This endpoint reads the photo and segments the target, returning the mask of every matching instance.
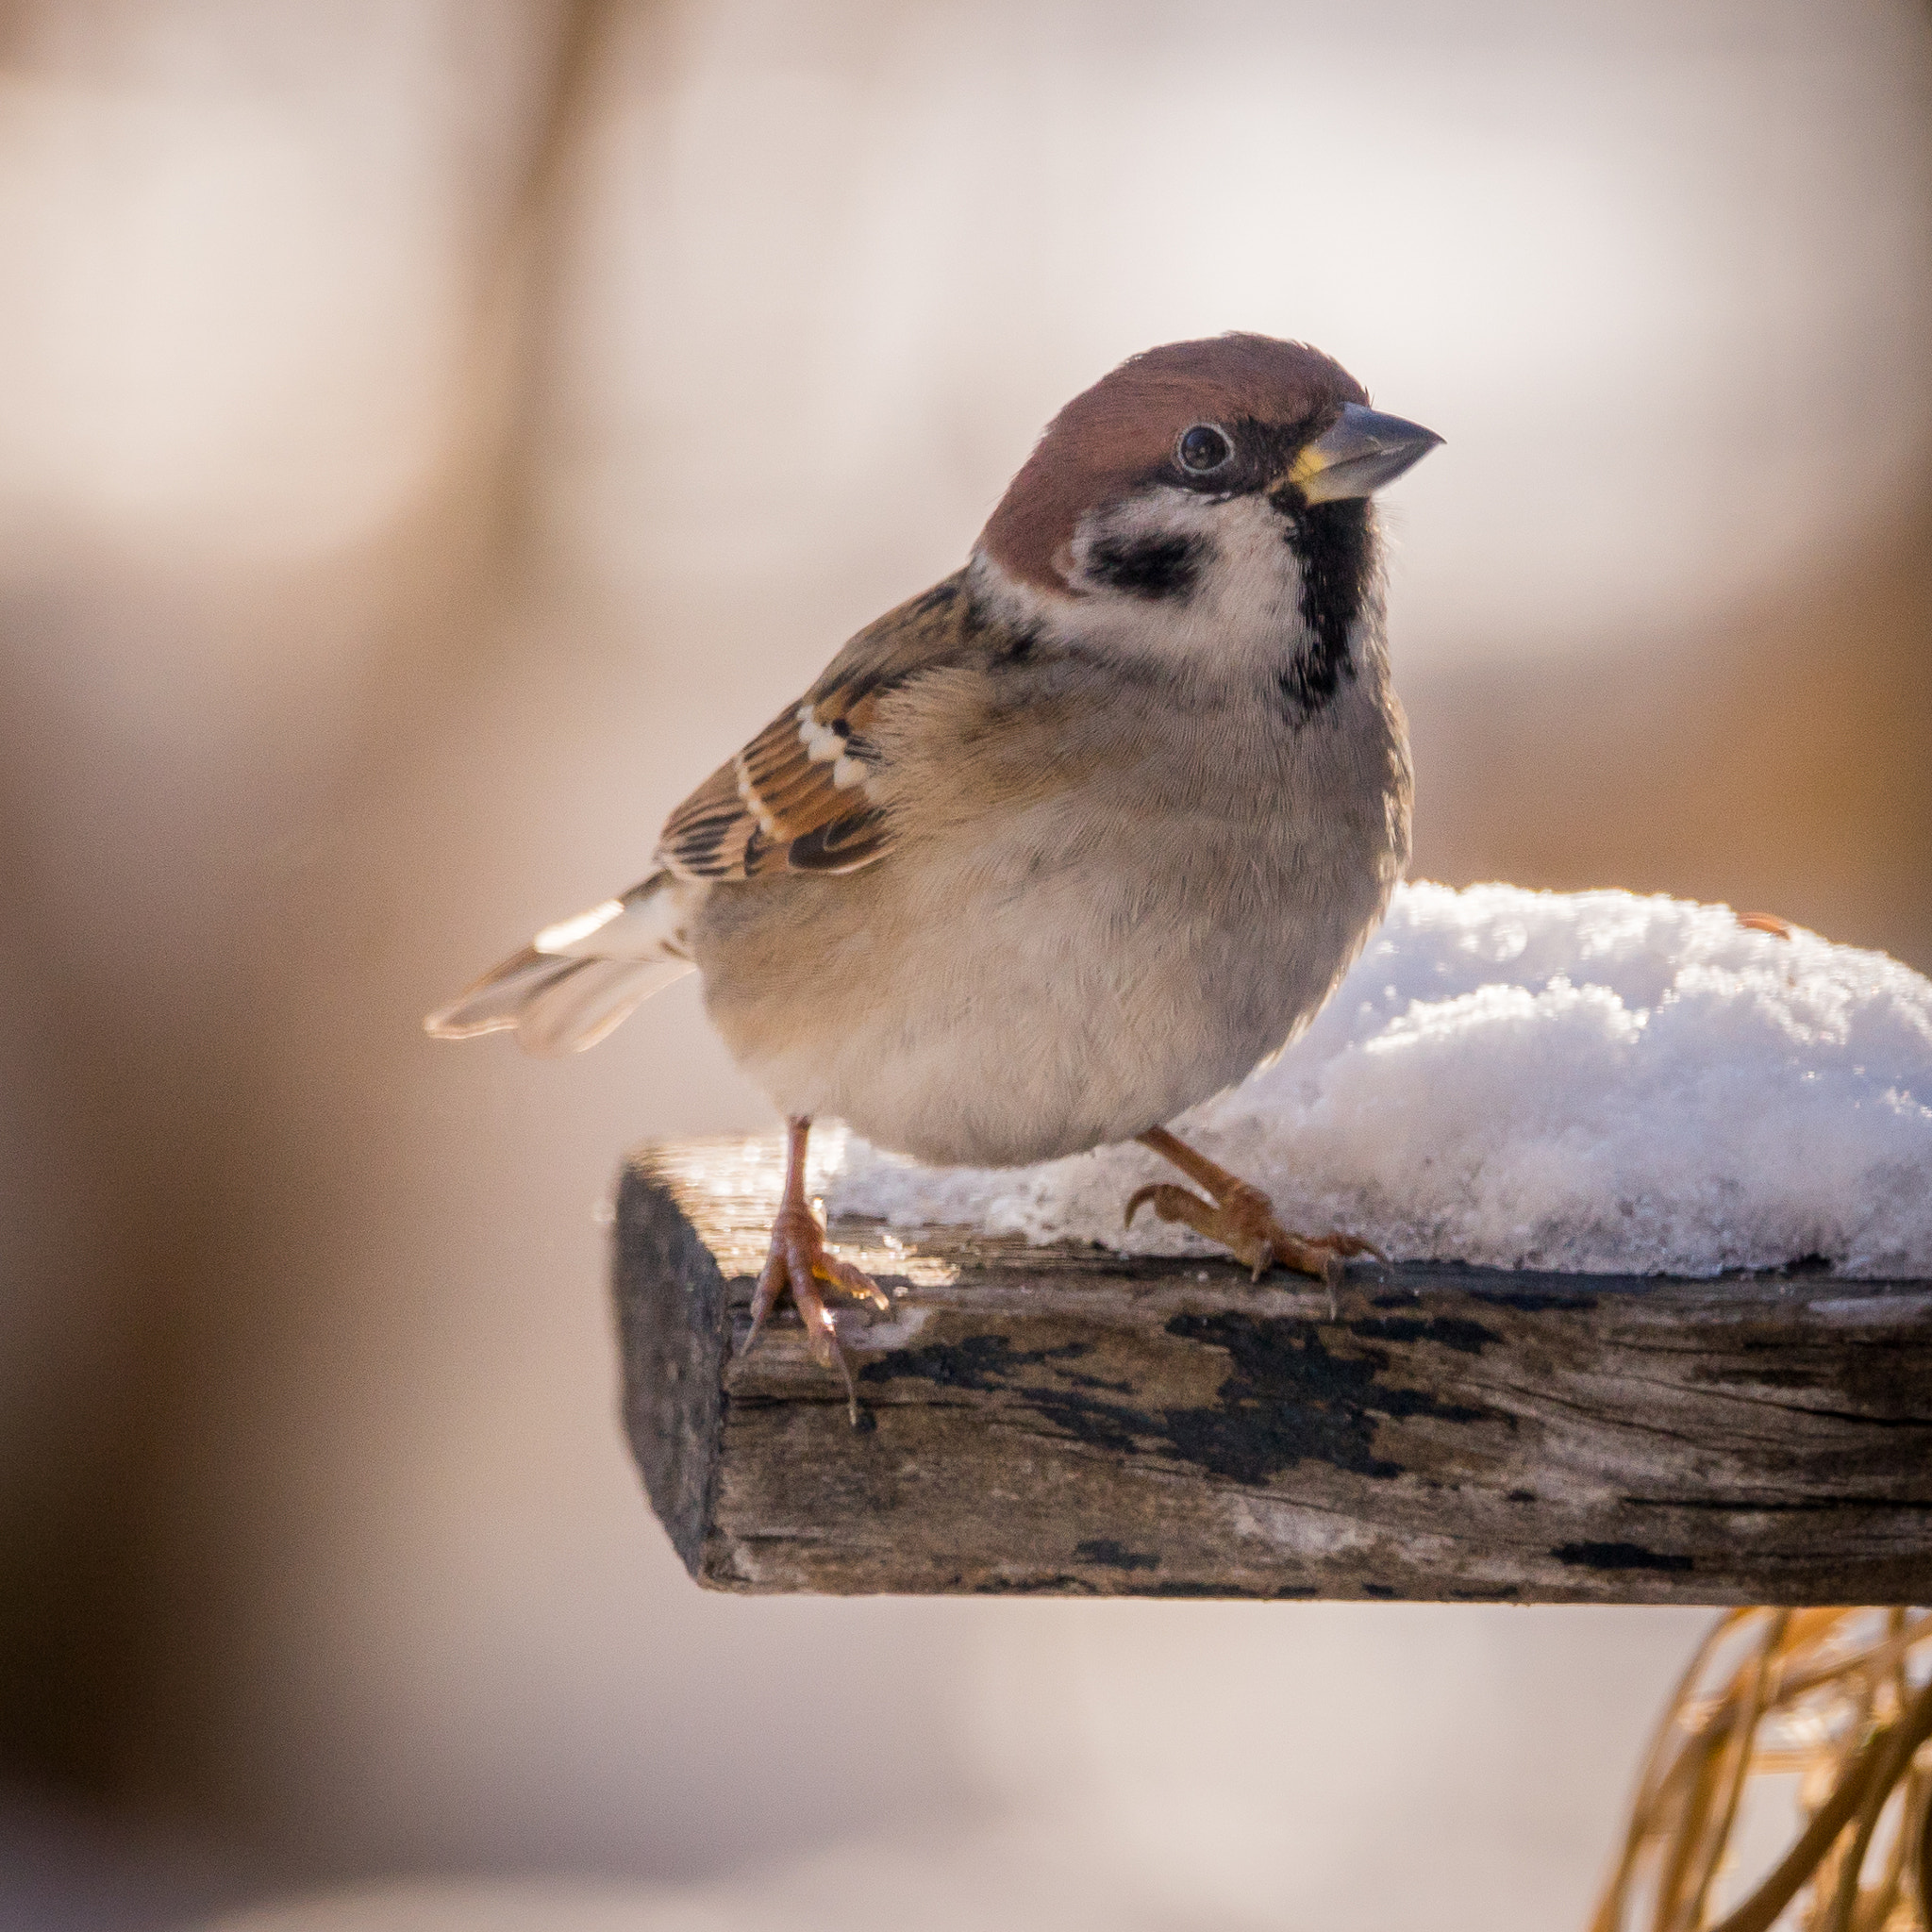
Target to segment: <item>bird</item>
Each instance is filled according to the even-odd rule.
[[[1443,439],[1378,408],[1341,364],[1307,343],[1235,332],[1154,347],[1128,358],[1059,409],[1012,479],[960,569],[857,632],[810,687],[671,812],[642,883],[541,933],[424,1024],[443,1040],[508,1030],[538,1055],[590,1047],[664,985],[695,970],[710,1022],[787,1122],[787,1179],[752,1302],[749,1349],[788,1291],[820,1368],[841,1373],[854,1424],[861,1413],[828,1298],[891,1305],[875,1282],[831,1248],[805,1189],[811,1124],[837,1117],[874,1144],[936,1166],[1014,1167],[1136,1140],[1188,1177],[1139,1188],[1124,1208],[1191,1226],[1261,1274],[1277,1263],[1334,1286],[1348,1257],[1380,1252],[1360,1236],[1286,1229],[1264,1192],[1181,1141],[1166,1124],[1281,1053],[1321,1008],[1382,917],[1410,854],[1412,763],[1387,654],[1383,554],[1374,496]]]

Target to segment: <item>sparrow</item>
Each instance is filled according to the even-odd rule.
[[[960,570],[856,634],[810,688],[671,813],[643,883],[538,935],[425,1024],[440,1039],[512,1029],[525,1049],[551,1055],[594,1044],[662,985],[695,969],[708,1012],[734,1057],[788,1120],[788,1178],[753,1302],[749,1347],[788,1289],[819,1364],[841,1371],[854,1423],[860,1413],[827,1294],[891,1306],[874,1282],[830,1248],[805,1191],[810,1124],[836,1116],[874,1144],[934,1165],[1020,1166],[1134,1138],[1196,1184],[1143,1186],[1125,1205],[1196,1228],[1261,1274],[1276,1262],[1333,1285],[1363,1239],[1283,1228],[1266,1194],[1184,1143],[1163,1124],[1279,1053],[1318,1011],[1380,920],[1410,854],[1411,761],[1386,652],[1382,558],[1373,496],[1442,439],[1371,406],[1364,388],[1327,356],[1298,342],[1234,333],[1154,348],[1130,358],[1061,408],[1012,481]]]

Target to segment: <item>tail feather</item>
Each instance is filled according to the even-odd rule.
[[[660,873],[618,901],[608,901],[592,911],[544,929],[534,942],[483,976],[455,1002],[428,1016],[424,1026],[433,1037],[455,1040],[513,1028],[524,1050],[547,1057],[586,1049],[604,1038],[651,994],[692,969],[683,947],[682,928],[691,889]]]
[[[538,953],[534,947],[526,947],[479,979],[458,999],[427,1016],[424,1027],[433,1038],[464,1039],[515,1027],[524,1005],[577,970],[581,962]]]

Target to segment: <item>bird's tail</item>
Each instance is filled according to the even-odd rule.
[[[684,943],[684,927],[698,890],[659,872],[622,897],[544,929],[526,947],[491,970],[455,1001],[425,1018],[425,1029],[435,1038],[458,1039],[513,1028],[520,1046],[535,1055],[555,1056],[586,1048],[603,1039],[646,998],[693,968]]]

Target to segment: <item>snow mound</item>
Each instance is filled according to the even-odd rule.
[[[1744,928],[1730,908],[1608,891],[1559,895],[1490,884],[1460,891],[1419,882],[1398,890],[1387,919],[1328,1004],[1285,1055],[1173,1124],[1185,1139],[1270,1191],[1285,1225],[1364,1233],[1393,1257],[1570,1271],[1707,1274],[1822,1256],[1843,1274],[1932,1276],[1932,981],[1885,957],[1796,932],[1790,939]],[[829,1208],[901,1225],[962,1224],[1043,1241],[1072,1239],[1136,1254],[1211,1254],[1210,1244],[1144,1210],[1131,1232],[1120,1225],[1124,1200],[1143,1180],[1181,1178],[1133,1144],[1018,1170],[928,1170],[849,1138],[823,1174]]]

